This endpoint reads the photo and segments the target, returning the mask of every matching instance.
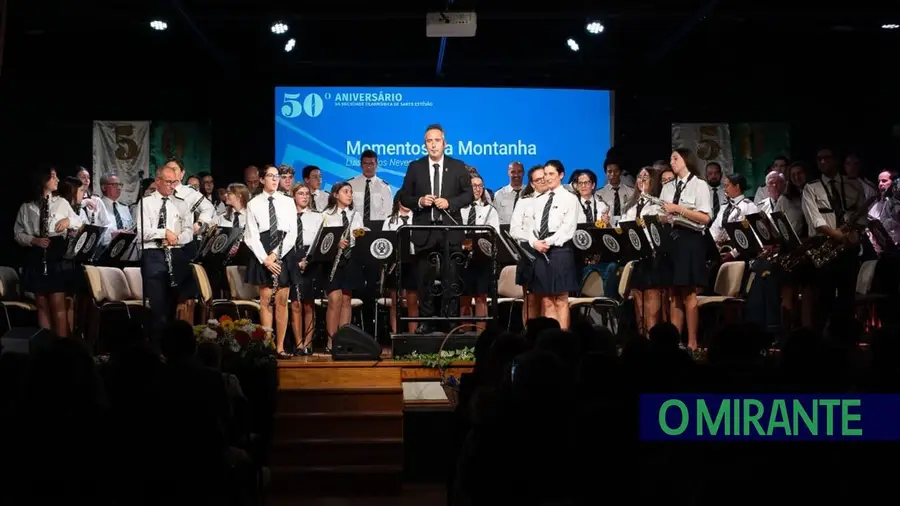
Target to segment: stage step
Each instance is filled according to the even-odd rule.
[[[402,388],[396,387],[317,388],[307,389],[278,390],[278,414],[321,413],[349,413],[393,412],[403,414],[403,397]]]
[[[306,438],[334,438],[347,437],[388,438],[403,438],[403,413],[399,411],[382,411],[360,412],[356,411],[340,412],[278,413],[275,418],[275,435],[282,440],[292,440]]]
[[[337,466],[386,466],[397,465],[402,468],[403,454],[403,438],[342,438],[322,439],[303,439],[274,441],[271,449],[270,458],[272,466],[322,466],[326,467]]]
[[[277,466],[272,468],[272,482],[271,491],[275,497],[315,496],[387,496],[400,494],[402,490],[403,471],[402,466],[392,465],[373,465],[369,466]]]

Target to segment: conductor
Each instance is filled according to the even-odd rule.
[[[469,174],[463,162],[444,155],[446,143],[444,130],[439,124],[433,124],[426,128],[424,141],[428,155],[410,163],[399,194],[401,203],[413,212],[413,225],[455,225],[463,223],[460,210],[474,201]],[[450,255],[460,252],[464,234],[460,231],[416,230],[411,233],[411,241],[415,249],[419,299],[419,314],[423,317],[434,317],[433,296],[435,258],[440,258],[442,313],[447,316],[449,304],[461,294],[452,294],[454,285],[461,293],[461,282],[456,274],[456,263],[450,258],[443,258],[445,243],[449,246]],[[416,333],[432,333],[436,328],[427,322],[417,327]]]

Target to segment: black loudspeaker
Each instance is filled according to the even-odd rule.
[[[332,358],[337,361],[346,360],[376,361],[380,359],[381,353],[381,346],[375,339],[360,328],[351,324],[347,324],[340,328],[332,338]]]
[[[34,327],[13,327],[0,338],[0,349],[2,353],[27,354],[32,354],[37,352],[50,346],[55,338],[55,336],[50,330]]]

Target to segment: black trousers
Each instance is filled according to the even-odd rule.
[[[415,260],[418,284],[419,312],[422,317],[442,316],[447,317],[458,316],[458,302],[463,290],[463,280],[460,275],[462,271],[465,260],[460,244],[448,243],[443,238],[428,248],[415,251]],[[433,299],[440,296],[440,306],[436,312]],[[435,286],[435,279],[440,279],[441,283],[439,288]]]
[[[157,341],[161,333],[174,315],[178,300],[181,281],[183,280],[186,266],[184,252],[178,248],[173,248],[171,252],[172,256],[173,272],[175,276],[176,286],[171,286],[171,280],[164,250],[160,249],[144,249],[142,256],[142,280],[144,293],[150,305],[150,321],[148,327],[151,341]]]
[[[853,318],[856,296],[856,282],[860,265],[858,256],[859,248],[849,248],[830,264],[821,268],[817,274],[819,281],[817,289],[818,293],[815,315],[815,325],[817,330],[823,330],[829,321],[846,321]]]

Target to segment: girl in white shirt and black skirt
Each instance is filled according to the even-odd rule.
[[[247,210],[247,217],[243,240],[254,255],[247,267],[245,282],[259,287],[260,303],[260,324],[264,327],[273,328],[273,305],[274,309],[276,351],[281,358],[290,358],[284,349],[284,340],[287,329],[288,317],[288,300],[291,283],[289,263],[294,256],[293,249],[297,234],[296,211],[293,200],[277,190],[280,179],[277,168],[269,167],[264,174],[263,191],[249,202]]]
[[[543,178],[547,186],[547,191],[535,199],[531,208],[531,245],[538,253],[534,263],[534,276],[530,287],[532,291],[542,297],[543,315],[558,320],[561,329],[566,330],[569,326],[568,294],[579,290],[579,270],[576,266],[571,242],[577,227],[578,216],[581,210],[577,197],[560,185],[565,173],[564,165],[559,160],[550,160],[545,164]]]
[[[361,258],[353,259],[352,249],[355,244],[356,235],[364,231],[362,214],[353,210],[353,190],[348,182],[341,182],[332,186],[329,203],[324,213],[323,227],[344,227],[345,232],[340,238],[336,269],[325,273],[324,285],[328,300],[326,315],[326,328],[328,335],[328,344],[326,352],[330,353],[332,346],[332,337],[342,325],[350,324],[352,313],[352,292],[363,288],[364,280]]]
[[[39,327],[53,331],[57,336],[65,337],[69,335],[67,316],[66,293],[70,287],[71,271],[69,263],[63,259],[67,246],[67,231],[81,226],[81,220],[65,199],[51,195],[57,190],[59,181],[55,170],[49,167],[33,172],[28,198],[19,208],[14,226],[15,241],[23,247],[27,248],[22,276],[22,291],[34,293]]]
[[[392,331],[397,333],[397,309],[401,297],[397,294],[401,291],[405,292],[407,312],[409,317],[418,317],[418,296],[417,289],[418,283],[413,263],[409,262],[400,269],[401,280],[399,288],[396,271],[399,267],[394,264],[389,264],[383,278],[383,287],[391,301],[389,312]],[[391,215],[383,222],[382,231],[396,231],[402,226],[411,224],[411,210],[400,204],[399,193],[394,197]],[[417,322],[410,322],[408,332],[416,332]],[[414,248],[410,243],[410,253],[414,253]]]
[[[292,189],[292,195],[296,207],[298,232],[294,250],[294,255],[289,263],[292,287],[290,295],[291,301],[291,324],[296,344],[295,355],[312,355],[312,343],[315,325],[315,287],[321,280],[319,264],[307,264],[307,252],[314,242],[323,222],[322,214],[314,211],[310,208],[311,196],[310,188],[304,183],[298,183]]]
[[[667,255],[672,273],[672,279],[670,287],[670,320],[681,333],[686,321],[688,336],[688,347],[693,350],[697,350],[698,344],[699,316],[697,295],[700,289],[708,284],[707,254],[708,250],[707,231],[699,231],[680,225],[673,221],[672,235],[673,239],[672,247]],[[712,209],[711,195],[708,184],[699,177],[699,165],[695,156],[689,149],[679,148],[671,154],[671,166],[677,178],[662,188],[660,197],[665,203],[664,211],[671,221],[678,216],[700,226],[708,225],[711,221]]]
[[[474,298],[475,316],[483,317],[487,315],[487,297],[490,290],[490,284],[496,277],[493,272],[491,260],[486,259],[479,262],[474,262],[467,260],[463,275],[463,295],[460,300],[460,315],[465,316],[472,314],[472,302]],[[500,230],[499,216],[496,210],[489,202],[484,187],[483,179],[476,172],[470,175],[471,184],[475,199],[473,203],[461,209],[461,216],[465,225],[486,225],[491,227],[496,231],[498,244],[503,240],[499,238]],[[477,242],[480,237],[489,240],[490,236],[484,233],[467,233],[463,246],[466,251],[467,259],[471,259],[475,254],[473,249],[478,247]],[[485,322],[479,322],[475,325],[479,331],[484,330]]]
[[[530,244],[531,239],[528,235],[531,229],[531,208],[535,198],[546,190],[544,179],[543,165],[538,165],[530,168],[528,172],[528,185],[522,192],[514,208],[510,222],[509,235],[517,241]],[[515,283],[523,288],[524,300],[522,315],[523,328],[529,319],[536,318],[542,316],[542,306],[539,297],[530,291],[529,287],[533,278],[533,264],[524,256],[520,254],[516,269]]]

